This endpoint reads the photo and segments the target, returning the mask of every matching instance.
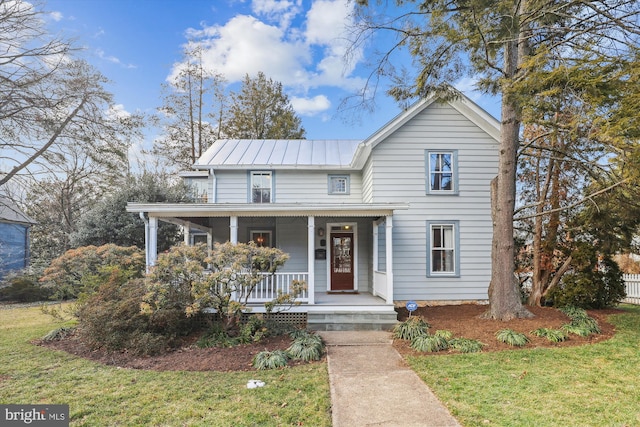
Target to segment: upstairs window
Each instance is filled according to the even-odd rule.
[[[329,175],[328,180],[328,193],[335,195],[348,195],[350,191],[350,182],[349,175]]]
[[[273,175],[271,171],[252,171],[250,174],[250,195],[252,203],[271,203],[273,200]]]
[[[458,194],[457,171],[457,151],[427,151],[427,194]]]

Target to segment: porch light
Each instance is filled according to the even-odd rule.
[[[321,227],[319,227],[317,231],[317,233],[319,237],[323,237],[325,234],[325,229]]]
[[[351,226],[349,225],[345,225],[344,228],[346,230],[350,230]]]

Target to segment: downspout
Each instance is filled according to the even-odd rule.
[[[209,172],[212,180],[212,190],[211,199],[212,203],[216,203],[217,201],[217,178],[215,174],[215,170],[210,168]]]

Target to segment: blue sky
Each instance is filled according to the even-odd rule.
[[[282,84],[311,139],[364,139],[395,116],[400,110],[396,103],[384,94],[385,84],[379,89],[374,113],[361,111],[356,119],[351,115],[340,113],[338,107],[343,99],[361,88],[370,70],[366,64],[370,52],[366,49],[358,51],[350,64],[345,63],[344,56],[346,45],[343,35],[345,26],[349,23],[352,4],[345,0],[48,0],[44,6],[50,13],[51,30],[74,38],[84,49],[82,55],[113,82],[108,88],[115,96],[115,102],[125,111],[153,112],[161,103],[161,85],[171,75],[181,58],[183,46],[190,36],[206,44],[205,63],[224,75],[231,85],[247,73],[254,76],[259,70]],[[470,92],[471,80],[454,83],[482,107],[495,116],[499,114],[497,100]],[[386,40],[375,40],[378,46]]]

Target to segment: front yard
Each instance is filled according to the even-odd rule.
[[[179,426],[285,426],[290,425],[331,426],[329,386],[325,362],[268,371],[223,372],[149,371],[109,366],[29,343],[62,324],[43,314],[38,307],[0,310],[0,403],[70,404],[71,426],[113,426],[118,425]],[[463,426],[634,426],[640,424],[640,307],[624,306],[625,313],[612,315],[609,320],[616,326],[616,335],[607,341],[600,337],[594,344],[556,348],[534,348],[536,344],[526,349],[464,354],[416,355],[406,351],[408,363],[447,406]],[[246,389],[249,379],[259,379],[266,383],[264,388]]]
[[[162,372],[125,369],[107,366],[28,343],[61,325],[42,313],[38,307],[0,310],[0,403],[47,404],[70,404],[71,426],[232,426],[272,425],[277,426],[327,426],[331,425],[328,377],[324,362],[272,371],[219,373],[215,372]],[[266,384],[263,388],[246,389],[249,379],[260,379]]]

